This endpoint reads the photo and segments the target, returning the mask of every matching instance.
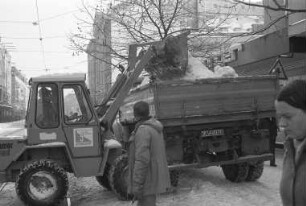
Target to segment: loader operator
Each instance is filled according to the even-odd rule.
[[[52,89],[47,87],[41,87],[39,90],[38,94],[39,96],[37,102],[37,111],[36,122],[39,127],[45,127],[43,128],[49,127],[53,127],[57,126],[58,122],[58,113],[56,107],[56,102],[53,95],[52,94]]]

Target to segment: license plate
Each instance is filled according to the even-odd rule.
[[[224,130],[222,129],[217,129],[215,130],[205,130],[201,131],[201,137],[216,136],[220,136],[224,135]]]

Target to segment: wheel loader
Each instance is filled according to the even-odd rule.
[[[46,75],[38,77],[34,77],[29,80],[30,94],[25,121],[25,135],[18,137],[0,137],[0,183],[7,182],[15,182],[17,196],[27,205],[36,206],[49,206],[59,204],[66,196],[69,186],[67,173],[71,173],[77,177],[88,177],[95,176],[98,182],[107,189],[116,191],[124,200],[131,197],[127,192],[125,181],[127,174],[126,165],[119,165],[115,163],[121,161],[123,152],[121,144],[115,139],[112,130],[112,125],[117,114],[119,108],[143,69],[156,54],[154,47],[163,47],[166,40],[129,46],[129,61],[128,68],[119,76],[107,95],[99,105],[93,105],[90,95],[85,83],[85,74]],[[182,33],[178,41],[184,41],[182,45],[187,44],[187,33]],[[186,64],[187,58],[181,58],[172,62],[176,64]],[[184,51],[182,55],[187,54],[187,47],[181,47],[177,50]]]

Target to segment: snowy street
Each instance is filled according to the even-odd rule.
[[[266,162],[264,172],[261,178],[255,182],[251,182],[233,183],[226,180],[220,167],[211,167],[203,169],[195,169],[182,172],[180,177],[179,184],[176,190],[172,193],[159,196],[157,203],[158,206],[241,206],[280,206],[281,202],[278,190],[281,173],[281,167],[283,151],[278,149],[277,152],[277,167],[270,167],[268,162]],[[70,183],[69,196],[71,200],[71,205],[76,206],[124,206],[131,205],[131,202],[123,201],[118,200],[116,196],[111,192],[101,187],[96,181],[94,177],[84,178],[77,178],[70,176]],[[0,206],[23,206],[16,196],[14,183],[10,183],[6,185],[1,193]]]

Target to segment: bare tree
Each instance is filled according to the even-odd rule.
[[[129,1],[123,1],[115,5],[113,5],[106,11],[99,7],[93,8],[83,4],[82,12],[87,15],[87,19],[79,19],[79,27],[78,25],[79,32],[70,36],[70,42],[76,54],[80,52],[85,52],[91,55],[95,55],[87,50],[87,46],[89,42],[93,43],[100,46],[109,47],[112,57],[116,59],[117,64],[112,66],[120,67],[119,66],[122,62],[127,60],[127,44],[132,42],[135,43],[139,43],[163,39],[169,35],[179,31],[174,25],[178,25],[179,16],[182,17],[184,7],[183,0],[168,1],[156,0],[133,0]],[[112,41],[110,45],[106,45],[95,38],[92,31],[83,29],[98,22],[96,18],[109,18],[112,22]],[[98,31],[101,34],[105,33],[104,27],[97,23],[95,27]],[[103,61],[105,60],[100,58],[96,55],[99,60]],[[103,13],[106,15],[98,15]]]
[[[250,1],[236,0],[232,0],[237,3],[246,5],[250,6],[259,7],[269,10],[278,11],[285,11],[293,13],[301,13],[306,12],[306,9],[296,9],[288,7],[288,4],[286,3],[283,5],[282,5],[276,0],[271,0],[273,3],[271,5],[267,5],[256,3],[251,3]],[[285,1],[288,2],[288,0]]]
[[[98,7],[93,8],[83,4],[82,11],[88,16],[87,20],[83,19],[79,19],[79,33],[71,35],[70,39],[73,47],[76,53],[81,52],[85,52],[90,55],[94,55],[86,49],[88,42],[92,42],[98,45],[103,43],[94,38],[92,31],[83,30],[94,23],[91,22],[97,22],[97,17],[102,18],[109,18],[112,22],[112,41],[110,45],[101,45],[108,46],[113,59],[117,59],[112,63],[117,62],[113,66],[117,67],[127,60],[127,44],[132,43],[140,43],[164,39],[171,35],[182,32],[186,30],[192,30],[193,34],[190,36],[190,40],[193,44],[191,51],[202,51],[200,56],[204,56],[209,52],[209,48],[217,47],[215,42],[208,38],[202,38],[203,36],[207,37],[217,32],[219,27],[230,17],[232,11],[230,8],[227,13],[223,14],[222,19],[216,10],[215,16],[203,18],[197,13],[196,5],[197,1],[175,0],[168,1],[162,0],[124,0],[119,3],[111,6],[106,11]],[[104,28],[99,24],[94,25],[102,35],[105,32]],[[106,14],[98,16],[99,13]],[[96,55],[96,58],[101,58]],[[102,59],[100,61],[106,61]]]
[[[292,9],[285,5],[280,5],[277,0],[272,0],[275,4],[267,5],[252,3],[250,1],[236,0],[229,1],[227,10],[221,14],[217,9],[213,16],[204,16],[197,11],[197,1],[175,0],[122,0],[106,9],[102,9],[101,6],[93,7],[83,4],[82,12],[86,14],[87,18],[79,18],[78,28],[79,32],[71,35],[70,40],[75,53],[85,52],[102,61],[106,60],[96,53],[91,53],[87,48],[88,42],[100,46],[108,47],[107,52],[111,54],[113,61],[109,62],[113,67],[118,68],[122,64],[126,64],[127,56],[127,45],[131,43],[140,43],[164,39],[171,35],[187,30],[193,31],[189,38],[190,44],[190,50],[200,57],[213,55],[217,51],[229,47],[233,40],[242,37],[247,37],[252,38],[252,36],[260,34],[289,15],[300,12],[305,12],[305,9]],[[262,7],[260,8],[276,11],[286,11],[284,15],[272,20],[262,28],[255,31],[251,31],[242,33],[230,34],[221,31],[222,27],[228,19],[232,18],[235,9],[240,3],[252,7]],[[112,37],[111,44],[106,44],[93,36],[93,32],[90,28],[94,25],[98,33],[102,35],[105,34],[105,30],[100,23],[102,19],[109,19],[112,23]],[[103,53],[104,51],[97,51]]]

